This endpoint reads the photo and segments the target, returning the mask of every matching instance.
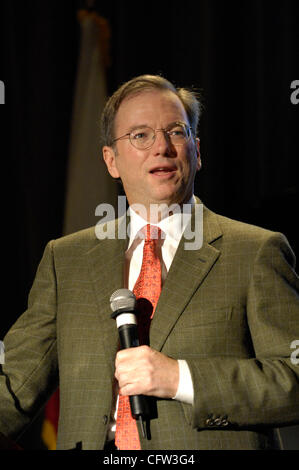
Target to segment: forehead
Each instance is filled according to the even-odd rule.
[[[169,90],[147,90],[127,97],[123,100],[116,115],[115,124],[115,129],[121,131],[135,125],[151,125],[149,126],[160,125],[164,126],[172,122],[179,120],[188,123],[188,117],[182,102],[176,94]]]

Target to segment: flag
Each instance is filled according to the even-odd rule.
[[[116,208],[117,192],[117,184],[110,176],[101,155],[99,122],[102,110],[107,96],[105,70],[108,60],[108,48],[109,30],[107,21],[95,12],[89,12],[80,10],[79,15],[81,27],[81,47],[77,75],[71,131],[66,194],[64,229],[65,235],[95,224],[95,208],[101,203],[111,204]]]
[[[72,116],[67,176],[64,224],[63,231],[65,235],[96,224],[95,209],[100,203],[109,203],[116,209],[117,193],[118,195],[117,184],[110,176],[101,155],[99,119],[107,97],[105,68],[109,65],[109,26],[107,20],[93,11],[79,10],[78,17],[81,28],[81,40]],[[42,433],[42,439],[49,450],[55,450],[59,415],[59,388],[46,404]]]
[[[57,389],[51,397],[47,403],[45,408],[44,419],[42,426],[42,441],[46,446],[48,450],[56,450],[56,443],[58,426],[59,412],[59,389]]]

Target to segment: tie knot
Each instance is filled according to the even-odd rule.
[[[161,229],[158,227],[153,225],[147,224],[146,229],[146,241],[159,240],[157,239],[161,238]]]

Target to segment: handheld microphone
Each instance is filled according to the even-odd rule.
[[[132,291],[123,288],[116,291],[110,296],[110,304],[112,311],[111,318],[115,318],[119,336],[121,349],[125,349],[139,346],[138,332],[137,327],[137,319],[136,298]],[[143,395],[129,396],[131,412],[134,419],[138,420],[141,426],[143,437],[147,437],[144,425],[144,421],[149,415],[149,406],[147,398]]]

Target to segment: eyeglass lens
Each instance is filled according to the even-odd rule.
[[[190,134],[190,128],[182,124],[177,124],[172,127],[165,130],[161,129],[157,130],[156,131],[149,127],[143,127],[139,129],[135,129],[130,135],[130,140],[133,146],[140,149],[144,149],[150,147],[154,143],[156,136],[156,132],[159,131],[163,132],[167,139],[174,145],[181,145],[189,138]]]

